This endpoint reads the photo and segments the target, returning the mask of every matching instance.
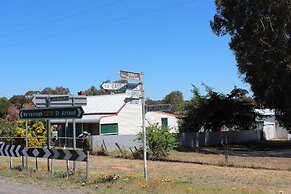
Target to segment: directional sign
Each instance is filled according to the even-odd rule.
[[[85,96],[75,96],[57,95],[35,95],[32,101],[35,105],[36,107],[43,108],[47,107],[48,103],[47,103],[49,99],[49,106],[51,107],[70,106],[83,106],[87,105],[87,97]]]
[[[2,143],[1,145],[0,143],[0,156],[4,156],[17,157],[24,156],[31,157],[46,158],[64,160],[83,161],[87,161],[87,156],[85,151],[81,150],[67,150],[55,149],[39,148],[35,148],[25,147],[18,145],[10,145]]]
[[[101,85],[103,89],[108,90],[124,90],[124,91],[129,89],[130,90],[139,89],[140,84],[132,83],[104,83]]]
[[[60,107],[59,108],[55,108],[35,109],[26,109],[20,110],[19,115],[21,119],[52,119],[56,118],[63,119],[67,119],[82,118],[84,113],[84,111],[82,107]]]
[[[171,104],[160,104],[156,105],[149,105],[144,108],[146,108],[146,112],[151,112],[166,111],[170,111],[171,107]]]
[[[119,73],[119,76],[121,79],[128,80],[142,81],[142,78],[141,73],[132,72],[126,71],[122,71],[122,69]]]
[[[142,92],[140,91],[130,90],[126,90],[126,95],[130,98],[141,98],[142,96]]]

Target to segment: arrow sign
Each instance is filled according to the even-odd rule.
[[[51,107],[70,106],[86,106],[87,104],[87,97],[85,96],[80,96],[54,95],[35,95],[32,101],[36,107],[43,108],[47,107],[48,105],[48,100],[49,102],[49,106]]]
[[[100,86],[104,89],[107,90],[123,90],[121,91],[129,90],[140,89],[137,87],[141,85],[140,84],[132,83],[104,83]]]
[[[151,112],[166,111],[170,111],[171,107],[171,104],[160,104],[156,105],[149,105],[144,108],[146,108],[146,112]]]
[[[52,119],[56,118],[63,119],[67,119],[82,118],[84,113],[84,111],[82,107],[60,107],[59,108],[55,108],[35,109],[26,109],[20,110],[19,115],[21,119]]]
[[[119,77],[124,80],[128,80],[141,81],[142,79],[141,73],[140,73],[125,71],[120,70],[119,73]]]

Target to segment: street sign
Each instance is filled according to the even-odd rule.
[[[130,90],[139,89],[140,84],[132,83],[104,83],[101,85],[103,89],[108,90],[124,90],[124,91],[129,89]]]
[[[171,107],[172,107],[171,104],[160,104],[156,105],[149,105],[145,106],[146,112],[151,112],[166,111],[170,111]]]
[[[84,113],[84,111],[82,107],[80,106],[76,107],[66,107],[54,108],[34,109],[26,109],[20,110],[19,115],[21,119],[53,119],[57,118],[62,119],[67,119],[82,118]]]
[[[125,71],[120,70],[119,75],[120,78],[126,80],[142,81],[142,78],[141,73],[140,73]]]
[[[49,106],[51,107],[70,106],[83,106],[87,105],[87,97],[85,96],[80,96],[54,95],[35,95],[32,101],[35,105],[36,107],[43,108],[47,107],[48,105],[47,101],[49,100]]]
[[[142,92],[138,90],[134,91],[136,90],[126,90],[125,94],[126,92],[127,97],[132,98],[141,98],[142,96]]]

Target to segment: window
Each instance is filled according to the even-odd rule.
[[[115,124],[102,124],[101,127],[101,134],[118,134],[118,125],[117,123]]]
[[[162,118],[161,120],[162,126],[163,128],[167,128],[168,126],[168,118]]]

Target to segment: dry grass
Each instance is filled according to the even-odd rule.
[[[63,178],[65,174],[65,161],[55,161],[55,178],[53,179],[45,173],[46,167],[46,160],[39,159],[41,172],[31,172],[11,170],[7,169],[8,165],[7,157],[3,162],[0,172],[0,176],[14,176],[18,181],[41,182],[45,185],[59,185],[63,190],[70,189],[81,192],[116,193],[211,193],[281,193],[291,193],[291,172],[279,170],[268,170],[244,168],[223,167],[210,165],[203,165],[188,163],[167,162],[155,161],[148,161],[148,170],[149,180],[147,184],[144,182],[143,173],[143,160],[132,160],[99,156],[92,156],[90,159],[90,180],[84,181],[85,163],[81,162],[77,163],[78,172],[78,177]],[[177,158],[184,155],[184,159],[190,161],[194,160],[206,162],[215,163],[223,158],[223,156],[217,155],[173,152]],[[13,159],[14,166],[22,165],[20,159]],[[30,159],[30,171],[34,171],[34,159]],[[240,162],[245,166],[245,158],[240,158]],[[276,162],[281,158],[275,158]]]

